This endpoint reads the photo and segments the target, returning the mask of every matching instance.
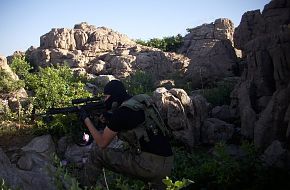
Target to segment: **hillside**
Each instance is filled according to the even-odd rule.
[[[171,178],[175,180],[190,179],[196,181],[188,189],[278,189],[290,185],[287,179],[290,175],[290,62],[290,4],[288,0],[273,0],[261,10],[252,10],[243,14],[239,26],[235,27],[230,19],[219,18],[210,23],[188,29],[188,34],[181,38],[181,44],[174,44],[174,51],[164,51],[149,43],[141,43],[108,28],[93,26],[85,22],[77,24],[72,28],[55,28],[40,37],[40,47],[30,47],[26,52],[17,52],[8,58],[0,56],[0,119],[0,179],[3,178],[8,186],[14,189],[18,187],[22,189],[58,189],[57,184],[66,190],[77,182],[70,178],[68,182],[63,176],[64,168],[69,170],[71,175],[81,182],[84,162],[90,151],[95,147],[94,143],[88,146],[78,146],[71,135],[73,126],[80,125],[75,116],[54,116],[54,120],[46,123],[39,116],[52,107],[63,107],[72,106],[71,100],[102,95],[103,86],[113,78],[123,81],[131,94],[148,93],[153,99],[167,127],[172,133],[171,143],[174,145],[175,165]],[[144,183],[110,173],[108,175],[113,189],[123,185],[130,189],[146,188]],[[58,156],[57,161],[66,161],[63,169],[50,157],[54,154]],[[104,181],[100,180],[96,183],[105,189]],[[46,167],[50,168],[52,173],[47,172]],[[58,184],[50,183],[55,179]]]

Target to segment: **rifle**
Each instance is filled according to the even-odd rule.
[[[91,98],[87,98],[73,99],[71,102],[73,106],[69,107],[57,108],[51,108],[46,111],[46,113],[40,115],[44,115],[44,121],[48,123],[52,120],[52,116],[57,114],[61,114],[66,115],[73,113],[78,113],[80,108],[84,109],[89,115],[90,119],[96,124],[97,122],[97,125],[95,125],[98,130],[102,130],[105,126],[99,122],[97,117],[101,115],[106,109],[104,101],[99,97],[95,97]],[[76,130],[74,130],[73,135],[72,135],[75,142],[77,144],[81,146],[87,145],[91,143],[93,138],[92,138],[87,129],[83,127]],[[85,140],[84,138],[89,136],[89,140]]]
[[[65,114],[73,113],[77,113],[79,110],[80,107],[89,113],[95,113],[96,115],[100,115],[101,113],[105,111],[105,106],[104,101],[100,100],[102,99],[98,97],[94,97],[92,98],[86,98],[74,99],[71,101],[74,106],[70,107],[60,108],[51,108],[47,110],[46,115]],[[81,105],[76,105],[78,104],[83,104]]]

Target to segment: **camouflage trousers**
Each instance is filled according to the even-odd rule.
[[[87,165],[91,168],[92,167],[101,169],[103,167],[116,172],[124,174],[128,176],[142,180],[146,182],[150,182],[152,185],[152,189],[166,189],[162,181],[166,176],[170,176],[173,165],[173,156],[167,157],[160,156],[145,152],[141,152],[141,153],[137,155],[128,150],[125,150],[121,148],[113,148],[109,147],[105,149],[100,149],[96,146],[92,151],[89,158]]]

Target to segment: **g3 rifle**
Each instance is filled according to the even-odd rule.
[[[96,125],[97,122],[97,129],[102,129],[105,127],[98,121],[97,117],[101,115],[106,109],[104,101],[102,101],[100,97],[94,97],[92,98],[87,98],[73,99],[71,102],[73,106],[69,107],[57,108],[51,108],[47,110],[45,114],[43,114],[46,121],[46,122],[50,122],[52,119],[52,115],[60,114],[67,115],[73,113],[78,113],[79,109],[80,108],[84,109],[89,115],[91,119]],[[78,127],[78,129],[73,131],[73,137],[76,144],[83,146],[91,143],[92,139],[91,135],[86,133],[90,133],[83,127]],[[89,136],[89,140],[84,138]],[[78,125],[82,126],[82,123]]]
[[[89,98],[73,99],[72,102],[73,106],[72,107],[56,108],[52,108],[48,109],[46,113],[47,115],[62,114],[77,113],[79,110],[79,108],[82,108],[89,113],[98,115],[104,111],[105,111],[105,105],[103,101],[99,97],[95,97],[93,98]]]

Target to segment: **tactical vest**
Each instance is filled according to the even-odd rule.
[[[124,106],[129,108],[135,111],[143,110],[145,115],[145,121],[137,126],[136,128],[123,132],[118,133],[118,137],[122,140],[128,143],[130,149],[135,153],[141,153],[141,149],[139,140],[142,138],[147,142],[151,141],[147,132],[151,131],[153,135],[162,134],[165,136],[169,136],[169,132],[164,123],[152,99],[148,95],[144,94],[139,94],[141,95],[136,95],[131,98],[128,100],[122,103],[120,107]]]

